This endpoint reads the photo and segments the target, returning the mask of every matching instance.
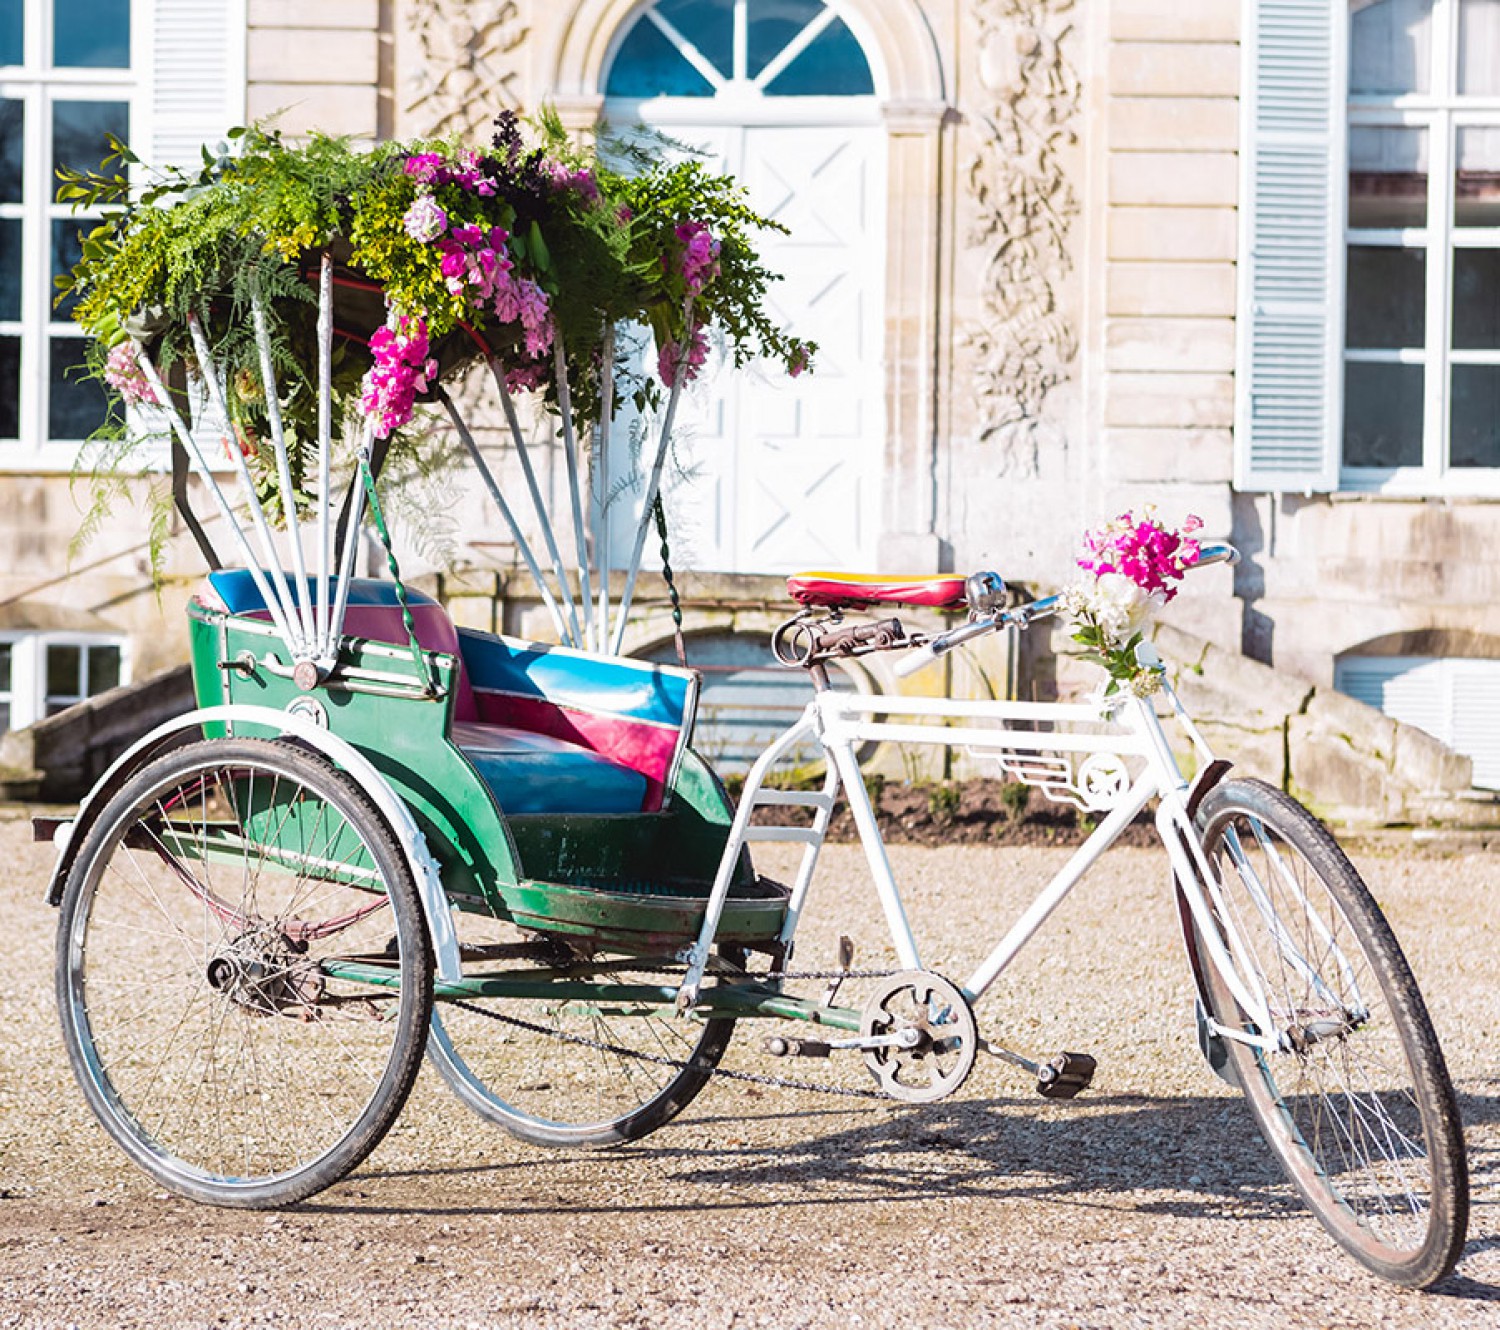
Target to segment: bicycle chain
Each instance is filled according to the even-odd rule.
[[[562,1042],[599,1050],[618,1056],[682,1070],[707,1071],[710,1076],[758,1085],[845,1097],[895,1102],[889,1095],[876,1091],[824,1085],[761,1074],[729,1070],[718,1066],[706,1067],[701,1064],[625,1048],[605,1041],[567,1033],[455,999],[450,1005],[484,1017]],[[757,980],[848,979],[884,978],[900,972],[892,970],[875,971],[833,970],[829,971],[776,971],[746,976]],[[657,966],[635,967],[642,973],[670,973],[670,967]]]

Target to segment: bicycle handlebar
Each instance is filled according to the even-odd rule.
[[[1056,612],[1061,601],[1061,595],[1053,595],[1018,606],[982,615],[928,640],[895,664],[894,673],[899,677],[907,677],[930,665],[959,645],[983,634],[1009,627],[1024,628]],[[1229,544],[1204,546],[1189,571],[1218,563],[1238,563],[1239,552]]]

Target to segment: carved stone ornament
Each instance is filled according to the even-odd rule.
[[[1068,246],[1069,230],[1080,206],[1064,163],[1064,150],[1075,143],[1081,88],[1065,48],[1073,27],[1064,19],[1074,0],[974,0],[970,7],[977,37],[977,74],[984,96],[969,117],[975,137],[962,164],[966,187],[974,206],[967,243],[983,252],[980,318],[961,335],[974,354],[974,386],[981,413],[980,437],[1003,447],[1003,472],[1030,476],[1038,473],[1043,402],[1051,389],[1066,380],[1078,348],[1077,333],[1060,306],[1059,288],[1072,266]]]
[[[516,55],[531,33],[523,0],[409,0],[405,7],[406,24],[417,40],[422,57],[405,88],[406,109],[421,134],[436,136],[458,133],[470,139],[481,137],[495,114],[503,108],[520,109],[521,100],[517,87],[521,77],[520,62]]]

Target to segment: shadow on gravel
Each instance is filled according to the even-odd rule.
[[[577,1195],[559,1194],[557,1200],[571,1213],[630,1211],[631,1206],[591,1199],[588,1178],[606,1159],[615,1170],[633,1160],[649,1161],[656,1172],[675,1166],[670,1181],[681,1189],[675,1201],[640,1206],[641,1211],[751,1210],[790,1206],[920,1203],[953,1199],[1053,1199],[1100,1205],[1111,1193],[1130,1194],[1131,1207],[1147,1213],[1210,1218],[1219,1213],[1245,1219],[1302,1210],[1282,1179],[1240,1102],[1219,1097],[1166,1099],[1119,1095],[1092,1099],[1073,1116],[1049,1116],[1034,1100],[1005,1098],[927,1106],[907,1111],[882,1106],[879,1121],[790,1139],[781,1127],[774,1142],[754,1142],[762,1124],[782,1119],[850,1116],[838,1110],[686,1120],[653,1136],[650,1143],[599,1154],[537,1152],[524,1160],[455,1169],[363,1172],[351,1182],[373,1185],[402,1178],[464,1175],[525,1178],[528,1188],[545,1171],[549,1188],[577,1187]],[[533,1210],[535,1201],[497,1197],[495,1206],[383,1206],[374,1194],[367,1204],[310,1203],[308,1212],[495,1214]],[[674,1144],[695,1132],[710,1138],[695,1146]]]

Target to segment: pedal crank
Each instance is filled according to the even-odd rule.
[[[1045,1062],[1037,1061],[987,1040],[979,1040],[979,1047],[988,1054],[1026,1071],[1036,1079],[1036,1090],[1044,1097],[1062,1099],[1074,1098],[1089,1086],[1097,1066],[1096,1060],[1088,1054],[1064,1052]]]

